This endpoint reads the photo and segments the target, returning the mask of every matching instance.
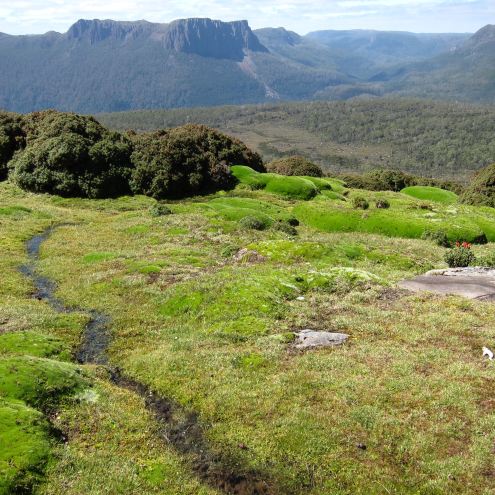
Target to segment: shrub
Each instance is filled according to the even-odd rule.
[[[244,229],[257,230],[264,230],[267,228],[267,224],[261,219],[254,216],[246,216],[239,221],[239,226]]]
[[[150,207],[150,212],[151,216],[156,217],[164,216],[172,214],[172,212],[170,208],[165,205],[158,203]]]
[[[231,165],[240,163],[259,170],[264,170],[260,156],[251,151],[239,141],[207,127],[199,125],[188,125],[180,127],[148,134],[133,136],[134,146],[132,161],[135,166],[131,180],[131,188],[136,193],[141,193],[158,199],[175,198],[208,193],[220,190],[233,188],[236,182],[230,170]]]
[[[469,185],[465,190],[460,199],[464,203],[479,206],[486,206],[495,207],[495,163],[480,170],[474,177]]]
[[[288,176],[299,176],[322,177],[323,172],[320,166],[300,156],[291,156],[278,159],[271,162],[267,165],[267,170],[270,172]]]
[[[367,189],[379,191],[383,191],[388,190],[398,192],[412,183],[414,177],[399,170],[376,169],[369,172],[364,175],[365,182],[368,186]]]
[[[22,188],[29,191],[56,194],[66,197],[84,197],[93,198],[116,197],[130,192],[128,181],[131,167],[130,157],[132,150],[131,142],[120,134],[108,131],[92,117],[50,111],[33,114],[26,119],[26,146],[24,150],[16,154],[9,164],[13,171],[14,181]]]
[[[471,250],[471,245],[465,242],[461,244],[457,242],[455,247],[447,251],[444,258],[449,267],[453,268],[460,267],[466,267],[474,263],[476,259],[474,254]]]
[[[295,227],[288,222],[284,221],[277,221],[272,225],[272,229],[280,231],[286,234],[291,236],[295,236],[297,235],[297,231]]]
[[[0,181],[5,180],[8,175],[8,163],[12,158],[15,152],[23,148],[25,144],[25,133],[23,128],[24,120],[21,115],[7,112],[0,112]]]
[[[425,240],[429,240],[435,242],[438,246],[445,247],[450,247],[451,244],[445,231],[441,230],[430,230],[428,229],[423,232],[421,239]]]
[[[390,204],[388,200],[384,199],[378,199],[380,200],[376,200],[375,204],[377,209],[386,209],[390,208]]]
[[[364,197],[360,196],[355,196],[357,197],[352,198],[352,204],[355,209],[361,209],[366,210],[370,207],[368,202]]]

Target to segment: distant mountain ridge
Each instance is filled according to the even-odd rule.
[[[204,18],[193,18],[164,23],[154,23],[143,20],[130,22],[107,20],[79,20],[65,33],[49,32],[43,35],[14,36],[0,33],[0,108],[23,112],[51,108],[89,113],[147,108],[167,108],[266,102],[271,100],[342,99],[359,96],[380,96],[386,94],[427,95],[432,85],[436,97],[495,102],[495,75],[485,69],[495,53],[495,26],[487,26],[473,36],[465,34],[424,34],[370,31],[322,31],[303,36],[281,28],[251,29],[246,20],[226,22]],[[481,77],[480,81],[461,81],[467,68]],[[442,77],[448,78],[438,87],[438,79]]]

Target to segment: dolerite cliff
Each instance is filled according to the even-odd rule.
[[[187,19],[172,22],[166,31],[164,38],[164,45],[166,49],[220,59],[243,60],[247,52],[262,52],[267,53],[268,51],[261,43],[250,28],[247,21],[237,21],[228,23],[206,19]]]

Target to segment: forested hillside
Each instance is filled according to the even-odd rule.
[[[455,103],[437,103],[421,100],[375,99],[362,101],[294,103],[190,109],[139,111],[98,115],[99,120],[115,129],[149,130],[192,122],[204,123],[238,136],[261,153],[266,160],[290,154],[300,154],[308,157],[334,172],[361,171],[376,167],[397,168],[420,175],[466,180],[476,169],[495,161],[495,108]]]

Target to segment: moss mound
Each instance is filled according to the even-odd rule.
[[[240,183],[248,186],[252,189],[264,189],[265,191],[280,195],[289,199],[296,199],[307,200],[311,199],[317,195],[319,191],[318,187],[311,181],[303,177],[296,177],[286,176],[270,173],[259,173],[249,167],[241,166],[233,166],[232,171],[233,175],[237,178]]]
[[[359,232],[380,234],[392,237],[414,238],[420,239],[425,231],[432,228],[444,230],[450,241],[461,240],[471,242],[481,242],[489,234],[481,229],[480,219],[467,215],[457,217],[454,221],[450,216],[430,218],[423,210],[401,209],[371,209],[365,212],[347,207],[340,203],[337,207],[334,203],[324,202],[312,202],[299,205],[294,209],[294,213],[302,223],[326,232]]]
[[[442,189],[436,187],[426,186],[411,186],[405,188],[401,190],[402,193],[415,198],[418,199],[436,202],[446,204],[455,204],[458,200],[458,196],[453,192]]]
[[[267,165],[267,170],[270,172],[287,176],[299,176],[322,177],[323,172],[320,166],[312,162],[301,156],[292,156],[290,157],[286,157],[274,160]]]
[[[484,206],[495,207],[495,163],[480,170],[475,176],[469,185],[461,196],[461,202],[477,206]]]
[[[57,338],[36,332],[24,331],[26,332],[16,332],[0,334],[0,354],[8,354],[29,355],[39,357],[56,357],[69,360],[70,356],[69,350],[65,344]]]
[[[31,493],[31,488],[40,478],[50,454],[50,448],[49,425],[40,413],[20,402],[0,399],[0,495],[7,495],[15,493]]]
[[[0,359],[0,393],[2,397],[17,400],[21,400],[34,407],[41,410],[52,410],[63,397],[71,394],[84,387],[85,381],[79,368],[72,364],[43,358],[27,356],[6,356]]]

